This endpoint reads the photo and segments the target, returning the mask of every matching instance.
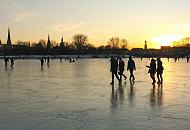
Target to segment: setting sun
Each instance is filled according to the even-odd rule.
[[[172,46],[172,42],[178,40],[182,39],[181,38],[181,36],[173,35],[166,35],[164,36],[154,37],[153,36],[152,41],[157,43],[161,46]]]

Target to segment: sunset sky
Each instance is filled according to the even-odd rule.
[[[109,38],[116,36],[127,39],[130,47],[143,47],[146,39],[148,42],[148,46],[152,48],[158,48],[162,45],[169,45],[170,41],[179,39],[185,37],[190,36],[190,19],[189,15],[190,9],[190,0],[0,0],[0,38],[5,44],[7,36],[7,29],[9,25],[11,30],[12,40],[14,42],[18,40],[27,41],[37,41],[40,39],[47,39],[47,35],[50,34],[50,39],[59,42],[62,36],[63,36],[66,41],[71,41],[72,36],[77,33],[81,33],[86,34],[89,38],[89,42],[97,46],[101,44],[105,45]]]

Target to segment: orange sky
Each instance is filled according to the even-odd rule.
[[[189,36],[190,22],[190,18],[188,17],[190,10],[189,6],[190,0],[132,0],[134,1],[128,0],[82,0],[78,1],[74,0],[53,0],[55,1],[49,0],[34,0],[30,1],[22,0],[1,0],[0,9],[0,17],[1,21],[0,28],[0,38],[5,44],[7,36],[7,29],[9,25],[11,29],[12,41],[14,42],[18,40],[27,41],[37,41],[40,39],[47,39],[47,35],[50,34],[51,39],[59,42],[62,36],[63,36],[66,41],[71,41],[74,34],[79,33],[83,33],[89,37],[89,42],[97,46],[102,45],[106,45],[109,38],[116,37],[124,38],[128,40],[130,48],[137,47],[144,47],[144,41],[147,40],[149,48],[158,48],[162,45],[170,45],[170,42],[185,37]]]

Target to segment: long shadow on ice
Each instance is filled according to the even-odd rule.
[[[162,87],[163,89],[163,84],[161,84],[155,85],[154,83],[153,87],[150,92],[150,104],[152,108],[156,107],[157,106],[162,106],[163,104],[163,94]]]
[[[125,98],[124,93],[124,85],[123,84],[119,84],[117,88],[116,89],[115,91],[115,87],[113,83],[112,87],[111,100],[111,106],[112,110],[116,110],[118,107],[118,105],[122,105]]]

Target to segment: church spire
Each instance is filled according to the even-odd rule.
[[[50,37],[48,33],[48,39],[47,44],[47,48],[50,49],[51,45]]]
[[[12,43],[11,42],[10,29],[9,27],[8,30],[8,34],[7,41],[7,45],[11,45]]]
[[[60,46],[62,48],[66,47],[65,46],[63,36],[62,36]]]
[[[62,43],[64,43],[63,38],[63,37],[62,35],[61,42]]]

